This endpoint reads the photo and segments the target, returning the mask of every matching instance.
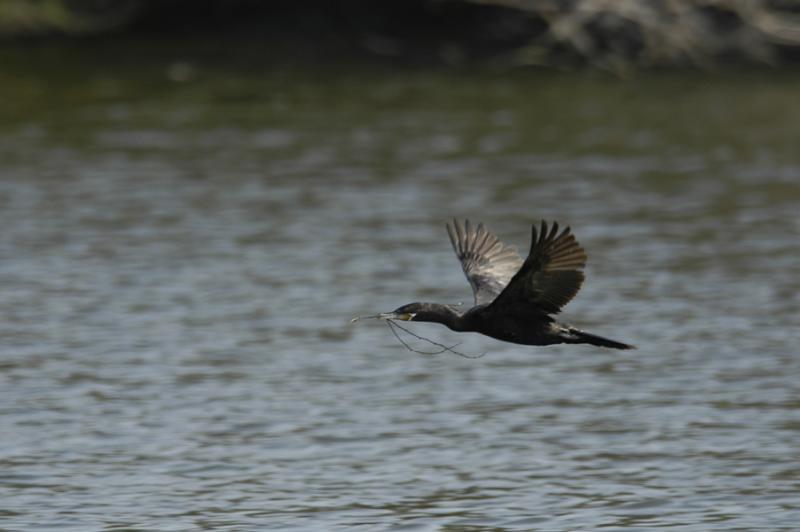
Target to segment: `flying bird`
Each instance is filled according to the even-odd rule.
[[[634,349],[634,346],[589,333],[570,325],[556,321],[554,317],[578,292],[584,280],[584,272],[587,256],[568,227],[559,232],[559,225],[555,221],[550,227],[543,219],[538,230],[536,224],[532,226],[531,248],[524,262],[514,247],[505,245],[480,222],[475,228],[467,219],[462,223],[454,219],[452,226],[447,223],[447,231],[454,250],[474,294],[474,306],[463,312],[453,305],[419,302],[403,305],[392,312],[375,315],[382,319],[440,323],[457,332],[476,332],[499,340],[523,345],[586,344],[615,349]]]

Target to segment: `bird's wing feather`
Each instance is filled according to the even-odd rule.
[[[451,242],[465,274],[473,290],[476,305],[487,304],[494,300],[503,290],[523,263],[514,246],[506,246],[480,222],[475,229],[467,219],[462,223],[454,219],[452,228],[448,223],[447,229]]]
[[[504,290],[494,301],[493,306],[499,308],[504,306],[513,307],[521,304],[537,307],[547,313],[558,313],[578,292],[584,279],[583,269],[588,257],[568,227],[558,234],[558,224],[554,222],[549,229],[546,222],[542,221],[538,235],[536,226],[532,225],[532,239],[530,252],[523,265],[510,281]]]

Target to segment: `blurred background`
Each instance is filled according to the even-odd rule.
[[[663,0],[659,1],[537,0],[300,1],[0,0],[0,527],[4,530],[419,530],[466,531],[626,529],[792,530],[800,520],[800,360],[798,353],[800,206],[800,4],[790,1]],[[414,332],[483,358],[409,353],[380,322],[347,323],[355,315],[388,311],[410,301],[473,302],[443,226],[454,215],[484,222],[505,241],[527,251],[530,224],[543,218],[571,226],[589,256],[586,285],[560,316],[566,322],[639,347],[628,353],[583,346],[525,347],[415,323]]]

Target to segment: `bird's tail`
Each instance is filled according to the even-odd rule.
[[[627,344],[589,333],[573,327],[565,327],[562,336],[565,343],[572,343],[577,344],[584,343],[607,348],[622,349],[635,349],[635,346]]]

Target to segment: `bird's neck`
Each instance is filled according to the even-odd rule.
[[[452,306],[433,303],[427,305],[426,311],[418,313],[415,321],[440,323],[455,331],[463,332],[468,330],[464,319],[464,315],[455,310]]]

